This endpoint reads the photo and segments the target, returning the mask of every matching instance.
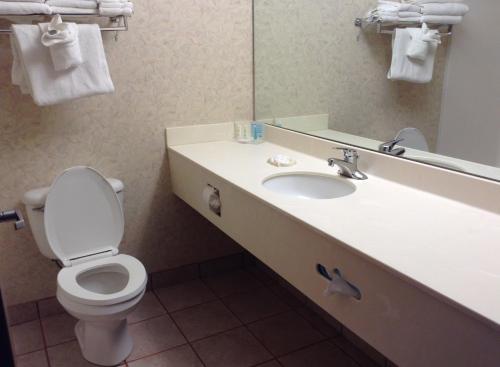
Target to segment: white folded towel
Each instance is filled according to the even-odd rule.
[[[50,7],[52,14],[78,14],[76,15],[85,14],[97,14],[98,10],[94,8],[94,9],[79,8],[69,7],[52,6]]]
[[[77,8],[93,9],[97,9],[98,5],[97,1],[96,0],[92,1],[86,0],[47,0],[46,4],[50,6],[64,7]]]
[[[51,10],[49,6],[45,4],[36,2],[12,2],[0,1],[0,14],[7,15],[19,15],[42,14],[51,14]]]
[[[14,56],[14,61],[12,71],[13,84],[19,85],[24,93],[30,93],[38,106],[45,106],[55,104],[87,96],[114,92],[114,87],[110,77],[105,55],[99,26],[95,24],[84,24],[78,25],[80,47],[84,61],[80,66],[63,71],[55,71],[52,64],[49,50],[40,41],[42,33],[39,27],[35,25],[20,25],[12,24],[13,34],[11,38]]]
[[[62,22],[61,16],[58,14],[52,18],[51,23],[38,23],[42,33],[41,41],[44,46],[48,47],[54,68],[57,71],[67,70],[68,69],[79,65],[83,63],[79,42],[78,33],[78,28],[77,24],[73,23]]]
[[[114,3],[106,2],[104,3],[100,3],[99,8],[99,14],[102,16],[117,16],[121,15],[126,16],[131,16],[134,10],[132,2],[122,3]]]
[[[26,2],[41,3],[45,3],[45,0],[0,0],[0,2]]]
[[[459,3],[429,3],[427,4],[422,4],[422,13],[425,15],[438,15],[459,16],[463,16],[469,11],[469,7],[465,4]]]
[[[437,49],[437,45],[429,44],[427,56],[424,61],[416,60],[410,58],[406,55],[408,47],[411,41],[412,37],[416,37],[423,31],[419,28],[407,28],[405,29],[397,28],[394,33],[393,38],[393,51],[391,67],[388,74],[388,78],[392,80],[401,80],[416,83],[427,83],[432,80],[434,67],[435,57]]]
[[[104,3],[100,3],[99,7],[102,8],[115,8],[120,9],[125,8],[129,8],[133,9],[133,3],[129,2],[122,2],[124,3],[118,2],[102,2]]]
[[[457,16],[435,15],[423,15],[422,17],[422,21],[423,23],[436,24],[453,25],[461,23],[463,21],[463,17],[461,16]]]
[[[408,46],[406,54],[410,58],[422,61],[426,59],[428,54],[430,45],[432,44],[437,45],[441,43],[441,38],[438,30],[433,30],[428,28],[427,24],[424,23],[422,27],[420,32],[416,32],[410,35],[411,40]]]
[[[379,0],[378,3],[377,9],[379,10],[396,11],[402,11],[419,12],[421,11],[421,7],[417,5],[401,3],[400,2],[383,0]],[[103,1],[117,1],[115,0],[100,0]]]
[[[430,3],[460,3],[464,1],[462,0],[402,0],[402,3],[405,3],[419,5]]]

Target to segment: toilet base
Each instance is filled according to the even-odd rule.
[[[80,320],[75,327],[75,332],[83,355],[86,360],[92,363],[103,366],[116,366],[125,360],[131,353],[133,346],[133,342],[131,337],[128,332],[127,319],[119,320],[101,322],[92,322]]]

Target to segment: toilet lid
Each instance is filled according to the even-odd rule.
[[[65,263],[70,260],[104,252],[112,250],[116,253],[124,232],[124,216],[119,200],[112,186],[100,173],[89,167],[80,166],[67,169],[57,177],[51,187],[46,200],[44,219],[45,229],[49,245],[58,258]]]

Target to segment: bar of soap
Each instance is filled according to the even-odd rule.
[[[289,167],[294,165],[297,163],[295,159],[286,155],[279,154],[269,158],[267,162],[272,165],[278,167]]]

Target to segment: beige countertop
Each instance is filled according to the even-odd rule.
[[[309,172],[336,175],[335,170],[329,167],[324,160],[268,142],[259,145],[241,144],[231,141],[210,142],[169,146],[169,150],[185,157],[228,182],[327,236],[337,239],[356,252],[380,264],[416,285],[428,290],[488,321],[496,327],[500,327],[500,223],[500,215],[434,194],[390,181],[372,174],[367,181],[351,181],[356,187],[356,191],[348,196],[326,200],[297,199],[270,191],[262,185],[263,180],[272,175],[289,172]],[[276,154],[284,154],[294,157],[298,162],[295,167],[279,168],[267,164],[267,159]]]

